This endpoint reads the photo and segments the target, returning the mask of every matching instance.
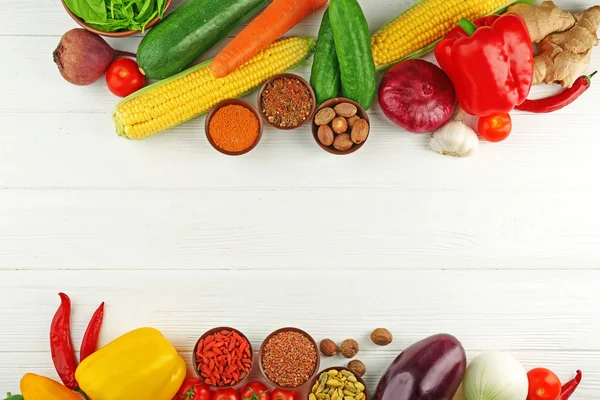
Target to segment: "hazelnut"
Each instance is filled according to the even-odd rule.
[[[391,343],[393,339],[392,333],[388,330],[384,328],[377,328],[371,333],[370,337],[373,342],[377,345],[381,346],[385,346]]]
[[[353,360],[348,363],[347,368],[351,370],[353,372],[362,377],[365,373],[366,371],[366,367],[362,361],[358,360]]]
[[[333,144],[335,135],[334,134],[331,128],[327,125],[324,125],[319,127],[317,134],[319,141],[325,146],[330,146]]]
[[[340,347],[340,351],[343,356],[347,358],[351,358],[355,356],[358,352],[359,350],[359,346],[356,340],[352,339],[347,339],[342,342],[342,343]]]
[[[314,120],[315,124],[321,126],[329,124],[336,116],[336,115],[335,111],[331,108],[327,107],[318,111],[315,116]]]
[[[338,117],[332,120],[332,127],[333,131],[337,134],[341,134],[346,132],[348,128],[348,124],[345,118],[341,117]]]
[[[329,339],[323,339],[320,343],[319,347],[321,352],[324,356],[330,357],[336,355],[338,350],[338,346],[337,345],[333,340]]]
[[[349,134],[345,133],[338,135],[335,139],[333,143],[334,148],[340,151],[344,151],[348,150],[352,147],[353,143]]]
[[[347,119],[347,122],[349,127],[352,128],[356,122],[357,121],[361,119],[358,115],[355,115]]]

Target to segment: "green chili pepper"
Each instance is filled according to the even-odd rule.
[[[4,400],[24,400],[24,397],[21,395],[11,395],[11,394],[9,391],[7,394],[7,398]]]

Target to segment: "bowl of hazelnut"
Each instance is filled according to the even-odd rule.
[[[362,147],[369,136],[370,130],[370,122],[367,113],[357,102],[346,98],[334,98],[324,102],[316,111],[312,123],[312,127],[313,137],[318,145],[324,150],[332,154],[341,155],[350,154],[356,151]]]

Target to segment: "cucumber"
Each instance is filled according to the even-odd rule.
[[[147,76],[154,79],[165,79],[182,71],[199,57],[225,38],[228,34],[270,3],[268,0],[190,0],[184,3],[148,32],[141,42],[137,54],[137,60],[141,70]]]
[[[315,92],[317,103],[319,105],[329,99],[337,97],[339,94],[341,86],[339,64],[337,57],[334,38],[329,17],[329,11],[326,10],[323,17],[318,36],[317,44],[313,61],[310,83]]]
[[[357,102],[366,110],[370,108],[375,97],[377,88],[375,67],[371,47],[369,28],[363,12],[357,0],[331,0],[329,8],[330,21],[334,36],[336,50],[340,68],[342,91],[344,96]]]

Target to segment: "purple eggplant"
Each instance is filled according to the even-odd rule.
[[[395,359],[379,382],[373,400],[451,400],[457,391],[465,373],[467,361],[465,351],[460,342],[453,336],[446,334],[438,334],[419,341],[406,349]]]

